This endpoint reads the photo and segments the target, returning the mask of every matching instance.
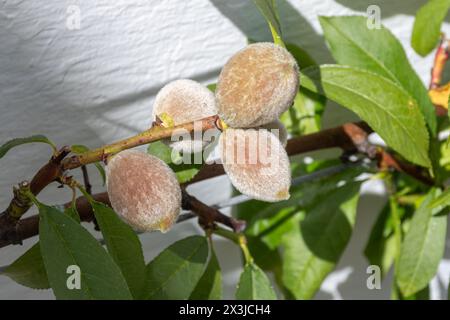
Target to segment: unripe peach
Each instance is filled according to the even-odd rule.
[[[271,43],[255,43],[248,46],[234,55],[225,65],[221,72],[216,90],[216,101],[219,115],[229,126],[237,128],[254,127],[266,124],[275,120],[292,105],[299,86],[299,71],[295,58],[285,49]]]
[[[154,122],[157,116],[163,120],[169,119],[170,126],[174,126],[190,122],[214,115],[217,113],[214,94],[206,87],[192,80],[186,79],[181,79],[169,83],[160,90],[157,95],[153,106],[152,117]],[[193,153],[201,151],[209,143],[200,139],[195,141],[191,135],[191,139],[186,139],[178,141],[172,141],[169,139],[163,140],[171,147],[181,152]]]
[[[289,191],[291,180],[290,163],[286,152],[284,148],[277,137],[265,129],[240,129],[228,128],[220,135],[219,142],[220,153],[224,169],[236,189],[252,198],[264,201],[273,202],[284,200],[289,198]]]
[[[180,186],[174,173],[163,161],[156,157],[140,151],[134,150],[127,150],[121,152],[114,156],[109,160],[106,168],[107,182],[107,190],[112,207],[123,220],[137,231],[147,231],[160,230],[165,233],[175,222],[181,210],[181,191]]]
[[[269,131],[276,136],[277,136],[284,148],[287,144],[288,134],[287,130],[283,123],[279,120],[275,120],[275,121],[269,123],[261,126],[259,127]]]

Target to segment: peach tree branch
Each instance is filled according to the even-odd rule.
[[[368,135],[373,131],[363,122],[347,123],[341,126],[294,138],[289,140],[286,149],[290,156],[312,151],[336,147],[341,149],[346,153],[364,153],[370,158],[378,158],[380,168],[385,169],[391,168],[405,173],[429,185],[434,185],[433,181],[420,167],[403,162],[395,158],[382,149],[378,149],[368,143]],[[98,161],[104,160],[105,155],[170,137],[175,130],[184,129],[190,132],[194,132],[194,122],[171,128],[154,127],[136,136],[69,158],[65,158],[70,152],[70,148],[64,147],[55,154],[47,164],[43,166],[33,178],[30,184],[31,191],[35,196],[44,188],[54,181],[61,182],[65,171]],[[20,220],[20,218],[30,207],[30,203],[23,203],[19,196],[15,195],[9,206],[0,216],[0,247],[10,244],[21,243],[22,240],[37,234],[38,216]],[[196,176],[188,182],[183,184],[183,188],[188,185],[224,174],[223,166],[219,164],[212,164],[203,166]],[[77,207],[83,221],[92,221],[92,212],[86,200],[80,197],[77,201]],[[217,115],[201,120],[201,131],[217,128],[221,129]],[[197,205],[197,210],[202,212],[207,209],[196,199],[192,197],[191,202]],[[108,194],[97,194],[98,201],[109,204]],[[223,217],[211,211],[210,215],[222,222]],[[223,223],[235,229],[231,222]],[[202,219],[207,223],[211,223],[211,219]]]

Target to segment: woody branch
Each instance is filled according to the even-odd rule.
[[[370,127],[364,122],[348,123],[338,127],[323,130],[319,132],[294,138],[289,140],[286,149],[289,156],[330,148],[340,148],[346,153],[365,153],[368,157],[378,159],[379,167],[383,169],[391,168],[405,173],[426,184],[432,185],[433,181],[421,168],[411,164],[402,162],[384,150],[370,145],[367,138],[372,131]],[[36,195],[48,185],[55,181],[61,183],[64,174],[67,170],[77,168],[93,162],[104,160],[106,155],[110,155],[129,148],[170,137],[175,130],[182,129],[192,132],[194,131],[194,122],[170,128],[155,126],[133,137],[78,155],[66,158],[70,151],[67,147],[63,148],[44,165],[33,178],[30,184],[31,192]],[[0,216],[0,247],[19,243],[23,240],[38,234],[38,215],[23,219],[19,218],[30,208],[31,203],[20,196],[20,188],[18,188],[9,206]],[[184,205],[185,209],[191,210],[199,216],[201,223],[211,224],[213,222],[218,222],[226,225],[237,231],[242,227],[238,222],[222,214],[217,210],[184,193]],[[182,186],[184,187],[188,185],[224,174],[223,166],[219,164],[205,165],[192,180]],[[92,221],[93,217],[92,210],[84,196],[77,199],[76,205],[82,221]],[[200,129],[204,131],[215,128],[222,129],[217,115],[200,120]],[[109,205],[108,195],[103,193],[93,195],[96,200]]]

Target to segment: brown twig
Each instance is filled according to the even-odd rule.
[[[441,85],[442,78],[446,63],[448,61],[450,52],[449,51],[449,40],[446,39],[445,34],[442,34],[440,42],[434,58],[434,63],[432,68],[429,89],[435,89]]]
[[[432,178],[424,172],[423,168],[405,162],[400,160],[396,156],[389,153],[382,149],[379,149],[377,154],[378,162],[378,166],[381,170],[385,170],[391,168],[398,171],[406,174],[427,185],[433,186],[434,182]]]
[[[290,156],[307,152],[330,148],[339,148],[347,152],[356,151],[364,153],[370,152],[367,138],[369,134],[373,132],[371,128],[364,122],[358,122],[356,123],[347,123],[341,126],[329,129],[326,129],[319,132],[294,138],[289,140],[286,147],[286,151]]]
[[[13,243],[20,243],[23,238],[19,233],[15,231],[17,223],[22,215],[31,207],[31,202],[25,197],[23,197],[20,191],[15,191],[13,198],[5,211],[0,214],[0,241],[6,239]],[[62,172],[60,166],[61,162],[70,151],[69,147],[63,147],[53,155],[47,164],[40,168],[31,181],[26,187],[30,189],[33,194],[37,194],[41,191],[48,185],[53,182],[58,180]],[[15,190],[21,190],[21,185],[20,187]]]
[[[34,236],[38,234],[39,226],[39,215],[33,215],[33,216],[22,219],[14,226],[9,235],[14,237],[20,240],[20,242],[13,242],[5,233],[0,239],[0,248],[6,246],[10,244],[19,243],[23,240],[27,239]],[[81,221],[90,222],[93,220],[94,215],[91,207],[89,203],[85,197],[79,197],[76,201],[76,207]],[[106,192],[93,195],[95,200],[110,205],[109,199]],[[65,204],[66,208],[72,205],[72,201]]]
[[[357,122],[355,123],[349,123],[333,128],[323,130],[319,132],[293,138],[288,141],[286,148],[288,155],[292,156],[308,152],[331,148],[339,148],[346,152],[359,152],[374,155],[373,150],[368,143],[368,135],[374,131],[364,122]],[[203,167],[189,183],[190,184],[216,177],[225,174],[222,164],[212,164]]]
[[[432,69],[431,73],[431,77],[429,87],[430,92],[438,90],[441,85],[442,80],[444,71],[446,64],[449,59],[450,55],[450,41],[446,38],[445,34],[441,34],[441,39],[438,48],[436,52]],[[438,104],[435,104],[436,112],[437,116],[447,116],[447,109]],[[446,103],[447,106],[447,100]]]
[[[213,229],[216,223],[220,223],[225,225],[231,228],[235,232],[242,232],[245,228],[245,221],[235,219],[229,216],[225,215],[218,210],[205,204],[194,197],[190,195],[183,189],[183,209],[191,211],[198,215],[199,219],[199,223],[206,229]]]
[[[87,193],[90,195],[92,194],[92,186],[90,183],[90,181],[86,165],[82,165],[81,168],[83,176],[84,187]]]

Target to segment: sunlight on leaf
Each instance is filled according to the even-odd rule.
[[[442,208],[431,209],[430,204],[439,194],[438,189],[432,189],[422,203],[413,216],[409,229],[405,236],[402,245],[398,264],[395,274],[396,281],[403,295],[407,297],[414,294],[427,286],[436,273],[439,263],[444,255],[447,224],[447,215],[438,215]]]
[[[268,24],[274,40],[274,43],[283,47],[285,46],[282,39],[281,30],[281,26],[276,8],[275,0],[252,0],[256,5],[266,20]]]
[[[420,8],[416,15],[412,35],[411,43],[414,50],[422,56],[425,56],[431,52],[436,46],[439,40],[442,23],[446,16],[450,7],[450,0],[429,0],[424,6]]]
[[[264,272],[258,266],[253,263],[250,263],[245,266],[243,271],[240,277],[239,282],[236,293],[236,300],[274,300],[277,298],[269,279]]]
[[[371,126],[384,140],[388,145],[411,162],[427,167],[432,166],[428,156],[429,146],[428,132],[422,115],[415,100],[403,89],[393,82],[379,75],[358,68],[336,65],[323,65],[319,67],[310,67],[302,71],[302,81],[301,86],[316,93],[324,94],[328,98],[353,111]]]
[[[371,29],[367,28],[367,18],[359,16],[340,16],[336,17],[320,17],[320,22],[324,31],[324,35],[329,45],[333,56],[339,64],[346,65],[359,68],[376,73],[395,82],[408,92],[410,96],[416,100],[419,107],[432,134],[435,134],[437,125],[435,113],[435,109],[428,96],[428,92],[422,81],[413,69],[405,52],[399,40],[387,29],[383,26],[379,29]],[[379,94],[384,95],[381,91]]]

